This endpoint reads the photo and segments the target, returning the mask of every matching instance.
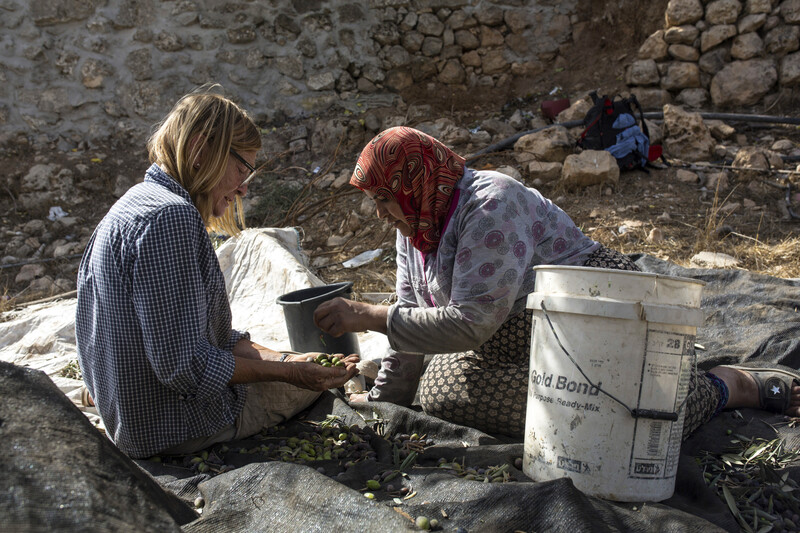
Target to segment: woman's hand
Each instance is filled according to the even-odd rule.
[[[349,403],[364,403],[368,402],[368,391],[363,393],[355,393],[350,395],[348,399]]]
[[[306,352],[308,353],[289,354],[285,361],[286,362],[312,362],[317,359],[321,355],[330,355],[330,357],[338,357],[342,361],[346,362],[351,360],[357,363],[361,360],[358,354],[350,354],[346,357],[341,353],[333,353],[329,354],[320,352]]]
[[[308,359],[310,357],[314,359],[321,354],[318,352],[310,352],[306,353],[292,353],[287,356],[284,362],[309,362]]]
[[[346,333],[370,330],[380,332],[385,334],[387,330],[386,323],[388,312],[388,306],[374,305],[338,297],[321,303],[314,312],[314,322],[319,329],[334,337],[338,337]]]
[[[350,355],[342,360],[346,366],[342,367],[325,367],[313,362],[292,362],[289,382],[299,387],[316,391],[322,391],[343,386],[348,380],[358,374],[358,370],[355,365],[359,360],[358,355]]]
[[[313,354],[293,354],[282,362],[275,360],[264,360],[235,356],[235,364],[234,373],[229,384],[252,383],[270,381],[282,381],[306,389],[320,391],[340,387],[359,372],[356,364],[361,360],[355,353],[341,359],[344,366],[323,367],[315,362],[307,362],[307,357]]]

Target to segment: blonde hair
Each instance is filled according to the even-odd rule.
[[[224,96],[209,91],[214,87],[205,86],[192,93],[183,96],[164,119],[157,126],[147,144],[150,162],[155,163],[186,189],[204,221],[208,230],[233,235],[238,234],[245,226],[242,202],[238,194],[221,217],[213,216],[210,192],[221,180],[225,172],[231,149],[241,152],[258,151],[262,144],[259,130],[246,112],[236,104]],[[195,163],[202,149],[204,158],[199,168],[195,168]]]

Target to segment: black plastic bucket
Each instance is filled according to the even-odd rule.
[[[333,337],[325,333],[314,324],[313,315],[315,310],[320,303],[338,297],[349,298],[352,291],[353,282],[342,282],[333,284],[303,289],[282,295],[277,299],[277,303],[282,305],[292,350],[302,352],[342,353],[346,355],[354,353],[358,354],[360,350],[356,333],[346,333],[339,337]]]

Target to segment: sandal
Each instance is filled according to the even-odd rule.
[[[85,407],[93,407],[95,406],[88,389],[85,385],[81,387],[81,405]]]
[[[791,386],[795,384],[800,385],[800,372],[782,365],[758,366],[754,363],[741,365],[724,365],[729,367],[747,372],[753,377],[758,388],[760,408],[773,412],[783,414],[790,405]]]

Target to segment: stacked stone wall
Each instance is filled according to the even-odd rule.
[[[0,135],[32,134],[70,143],[149,128],[182,95],[204,83],[218,83],[266,125],[307,117],[339,105],[352,113],[362,111],[361,101],[387,101],[379,97],[419,87],[434,91],[445,86],[464,86],[492,97],[489,89],[506,86],[514,76],[531,76],[543,71],[571,39],[577,1],[475,0],[371,0],[367,3],[342,0],[250,0],[226,2],[215,0],[0,0]]]
[[[665,15],[665,27],[652,34],[639,49],[638,58],[628,68],[626,82],[646,108],[658,108],[672,102],[696,108],[738,109],[770,101],[775,102],[782,94],[791,93],[800,81],[800,0],[670,0]]]

